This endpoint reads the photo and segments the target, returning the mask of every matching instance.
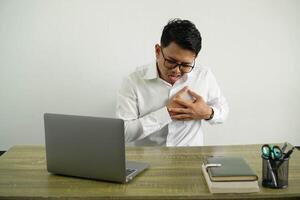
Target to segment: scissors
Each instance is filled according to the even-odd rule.
[[[276,145],[275,146],[267,144],[263,145],[261,149],[262,153],[262,156],[266,159],[279,160],[282,156],[283,155],[282,151],[280,147]]]

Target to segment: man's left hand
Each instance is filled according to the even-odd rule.
[[[188,93],[196,100],[193,102],[187,101],[180,99],[175,99],[176,102],[184,107],[185,108],[169,108],[169,111],[173,112],[172,113],[171,118],[173,119],[186,121],[187,120],[194,120],[209,119],[212,113],[213,112],[211,107],[207,105],[203,98],[201,96],[194,92],[189,89],[188,88]]]

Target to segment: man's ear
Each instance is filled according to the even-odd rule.
[[[155,47],[155,51],[156,59],[160,58],[159,57],[159,53],[160,55],[161,48],[159,44],[156,44]]]

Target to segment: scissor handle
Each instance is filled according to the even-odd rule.
[[[276,146],[273,146],[272,150],[274,159],[278,159],[277,160],[281,158],[283,154],[281,148],[279,146],[275,145]]]
[[[264,144],[261,148],[262,156],[268,159],[271,157],[271,149],[269,145],[268,144]]]
[[[261,149],[262,153],[262,156],[268,159],[278,160],[279,159],[282,157],[282,151],[280,147],[276,145],[275,146],[266,144],[264,145],[263,145]]]

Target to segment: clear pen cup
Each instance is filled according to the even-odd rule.
[[[288,186],[288,181],[289,163],[289,158],[282,159],[278,160],[268,159],[262,156],[262,186],[272,188],[287,188]]]

